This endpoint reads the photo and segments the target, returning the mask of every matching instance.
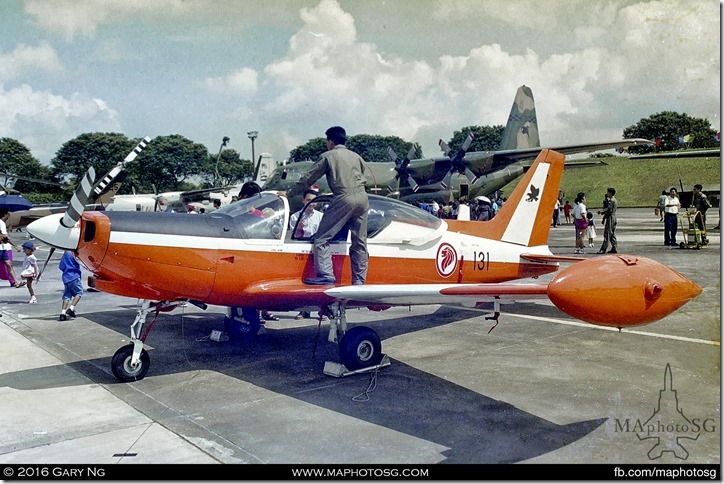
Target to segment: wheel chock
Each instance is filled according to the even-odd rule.
[[[336,377],[338,378],[377,370],[390,365],[391,363],[387,355],[383,354],[379,364],[368,367],[361,368],[353,371],[348,370],[345,366],[339,363],[330,361],[326,361],[323,371],[325,375]]]

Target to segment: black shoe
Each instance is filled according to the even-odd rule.
[[[76,314],[75,314],[74,310],[71,309],[67,309],[66,313],[68,317],[72,318],[76,318]]]
[[[67,314],[60,314],[59,319],[59,321],[66,321],[68,319],[66,315]]]
[[[304,279],[304,283],[308,285],[335,285],[335,279],[331,277],[325,276],[317,277]]]
[[[612,250],[608,251],[609,254],[616,254],[617,252],[618,251],[614,249],[610,249]]]

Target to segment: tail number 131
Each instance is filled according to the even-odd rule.
[[[482,271],[489,270],[490,257],[489,252],[479,251],[473,251],[473,266],[474,270]]]

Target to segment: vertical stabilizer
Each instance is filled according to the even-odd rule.
[[[549,149],[545,149],[540,152],[535,161],[492,220],[481,222],[463,222],[464,226],[458,227],[455,223],[448,224],[457,230],[477,236],[525,246],[538,246],[547,245],[554,207],[557,199],[565,161],[565,155]]]
[[[522,85],[517,91],[506,126],[503,132],[499,150],[503,150],[522,149],[534,147],[540,147],[540,143],[537,119],[532,91],[529,87]]]

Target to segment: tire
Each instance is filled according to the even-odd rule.
[[[341,362],[347,369],[351,371],[376,365],[381,362],[383,355],[381,351],[381,342],[377,333],[370,328],[363,326],[356,326],[347,331],[340,341],[339,350],[339,354]]]
[[[130,344],[117,350],[112,359],[111,366],[112,372],[117,379],[122,382],[128,382],[139,381],[143,379],[148,371],[150,366],[150,357],[144,348],[140,354],[139,365],[135,368],[130,366],[134,345]]]
[[[685,247],[685,245],[682,241],[679,245],[681,249],[684,249]]]
[[[224,327],[226,332],[230,338],[238,340],[246,338],[253,338],[258,334],[260,327],[260,321],[258,311],[252,308],[231,307],[231,316],[224,316]],[[243,318],[247,323],[240,323],[237,318]]]

